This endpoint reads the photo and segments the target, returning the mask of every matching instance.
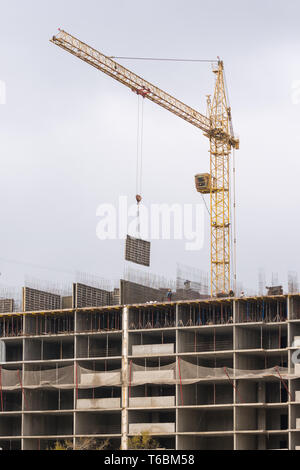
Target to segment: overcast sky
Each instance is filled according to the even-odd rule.
[[[300,93],[292,89],[300,80],[300,37],[299,30],[300,4],[294,0],[232,0],[224,1],[180,0],[106,0],[16,0],[11,2],[0,0],[0,80],[6,84],[6,104],[0,105],[0,151],[1,159],[0,182],[0,284],[21,287],[25,276],[56,281],[65,280],[74,270],[117,279],[124,269],[124,240],[100,241],[96,235],[98,205],[105,203],[118,204],[119,195],[127,196],[134,203],[137,121],[137,97],[125,87],[49,42],[59,26],[107,55],[123,56],[213,59],[219,56],[224,60],[235,130],[240,138],[240,150],[236,152],[237,176],[238,280],[250,288],[256,289],[258,268],[264,267],[269,283],[272,272],[278,272],[280,282],[285,282],[288,270],[299,271],[299,153]],[[208,141],[199,130],[145,99],[144,120],[144,152],[143,195],[146,206],[152,203],[201,203],[201,197],[194,189],[194,174],[209,170]],[[121,60],[122,64],[203,113],[206,109],[206,95],[213,92],[214,78],[209,63],[184,63],[129,61]],[[198,252],[185,251],[185,241],[153,241],[151,272],[174,278],[177,262],[209,271],[209,219],[206,213],[204,247]]]

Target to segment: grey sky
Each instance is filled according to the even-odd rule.
[[[256,288],[258,267],[264,267],[269,277],[272,272],[278,272],[280,281],[285,282],[287,270],[299,270],[299,136],[300,106],[292,102],[292,83],[300,78],[299,3],[294,1],[248,1],[154,0],[150,1],[34,0],[1,2],[0,26],[0,79],[6,83],[8,103],[0,106],[0,148],[1,160],[0,183],[1,204],[0,257],[1,284],[22,285],[24,273],[44,279],[65,279],[64,270],[91,272],[107,278],[118,277],[123,270],[123,241],[99,241],[96,236],[96,207],[102,203],[116,203],[120,193],[134,199],[137,117],[137,97],[126,88],[53,45],[49,40],[59,26],[108,55],[197,58],[214,58],[218,56],[224,59],[235,129],[241,140],[241,149],[236,153],[237,169],[238,278],[247,286]],[[146,204],[163,202],[198,203],[201,199],[194,189],[194,173],[208,170],[208,141],[200,131],[152,103],[145,102],[143,195]],[[123,64],[205,114],[205,95],[213,91],[213,76],[209,64],[142,62],[121,61]],[[184,241],[154,241],[152,248],[152,271],[173,277],[177,261],[209,271],[208,217],[206,217],[206,236],[204,248],[198,253],[184,251]],[[47,266],[54,270],[36,269],[29,264]],[[26,264],[5,262],[5,258]]]

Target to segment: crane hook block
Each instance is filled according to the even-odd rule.
[[[136,196],[137,205],[138,204],[141,202],[142,198],[142,196],[138,194]]]

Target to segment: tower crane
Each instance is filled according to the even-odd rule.
[[[231,260],[230,237],[231,232],[230,187],[230,157],[233,149],[239,149],[239,139],[234,136],[230,109],[226,92],[223,61],[219,59],[213,70],[216,76],[214,92],[212,97],[208,96],[207,105],[207,115],[204,115],[137,75],[114,60],[86,44],[70,34],[60,29],[58,34],[52,37],[51,42],[113,78],[129,88],[135,93],[152,101],[200,129],[209,140],[210,148],[210,173],[196,174],[195,179],[196,190],[202,194],[210,194],[210,220],[211,240],[210,245],[211,277],[211,296],[227,296],[231,289]]]

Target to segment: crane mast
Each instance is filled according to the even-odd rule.
[[[228,295],[231,288],[230,263],[230,157],[232,147],[239,149],[239,140],[235,138],[232,130],[231,113],[227,101],[224,79],[224,72],[223,62],[219,60],[215,69],[216,79],[215,88],[212,100],[208,99],[208,115],[206,116],[180,101],[121,65],[109,57],[89,46],[63,30],[59,30],[58,34],[52,37],[50,41],[58,46],[120,82],[139,95],[152,101],[188,122],[203,131],[204,135],[210,139],[210,174],[204,174],[196,175],[196,189],[203,194],[210,194],[211,254],[211,296]]]
[[[229,292],[231,284],[230,267],[230,164],[229,159],[231,150],[231,146],[228,141],[210,135],[210,173],[212,183],[210,189],[211,238],[211,295]],[[212,101],[208,107],[212,129],[220,129],[220,132],[229,135],[229,109],[227,105],[223,72],[223,63],[220,61],[216,70],[216,80],[215,89]]]

